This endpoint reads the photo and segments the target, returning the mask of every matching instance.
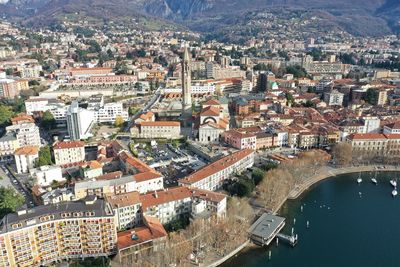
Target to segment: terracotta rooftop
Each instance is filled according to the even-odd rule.
[[[202,106],[207,105],[220,105],[220,102],[219,101],[214,99],[211,99],[209,100],[202,104],[204,105]]]
[[[149,193],[140,195],[140,200],[142,203],[142,208],[143,210],[147,210],[147,208],[165,203],[168,203],[173,201],[180,200],[187,198],[191,198],[192,194],[191,190],[187,187],[186,187],[180,186],[182,187],[177,187],[161,190],[150,192]]]
[[[133,175],[134,178],[136,182],[141,182],[158,178],[162,177],[163,176],[159,173],[155,171],[147,171],[149,172],[144,172]]]
[[[114,171],[116,172],[112,172],[104,174],[100,176],[96,177],[96,180],[107,180],[116,179],[122,177],[123,173],[120,171]]]
[[[250,155],[254,153],[254,150],[250,149],[243,149],[232,154],[224,157],[214,162],[209,164],[195,172],[184,178],[179,181],[185,184],[191,184],[197,182],[210,176],[229,167],[237,162]]]
[[[107,195],[106,198],[107,202],[111,205],[113,209],[123,207],[129,206],[137,204],[140,204],[140,200],[139,196],[140,196],[139,192],[135,191],[133,192],[126,193],[115,195]]]
[[[133,229],[117,233],[118,249],[120,250],[146,242],[156,239],[166,237],[167,233],[162,225],[159,220],[153,217],[145,216],[144,219],[146,226],[137,227]],[[132,238],[133,235],[135,235],[135,239]]]
[[[11,121],[13,125],[22,123],[29,122],[34,123],[34,120],[32,116],[25,114],[22,113],[13,118],[11,118]]]
[[[203,116],[219,116],[220,112],[220,108],[212,106],[209,106],[205,108],[201,111],[200,115]]]
[[[53,149],[67,149],[80,147],[84,147],[85,143],[81,141],[64,141],[62,142],[58,142],[53,145]]]
[[[39,148],[36,146],[23,146],[25,147],[18,148],[15,152],[14,154],[17,155],[37,155],[39,151]]]
[[[123,151],[119,156],[122,161],[134,168],[140,172],[142,172],[155,171],[145,163],[139,159],[132,156],[127,153],[128,152]]]

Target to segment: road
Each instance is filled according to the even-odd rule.
[[[146,105],[133,115],[131,116],[130,121],[128,125],[124,130],[125,132],[129,132],[130,128],[133,126],[135,119],[137,119],[142,113],[146,112],[150,109],[160,100],[161,94],[161,88],[158,88],[152,98],[148,101]]]
[[[9,170],[5,164],[1,164],[0,167],[0,175],[3,179],[0,180],[0,185],[6,187],[12,187],[18,192],[23,195],[23,196],[28,207],[30,207],[34,206],[33,203],[33,199],[30,193],[27,189],[24,184],[20,182],[20,180],[13,175]]]

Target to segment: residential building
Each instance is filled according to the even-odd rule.
[[[106,196],[106,200],[110,205],[114,212],[116,220],[117,230],[121,231],[135,227],[140,225],[142,221],[141,210],[141,205],[139,192],[130,192],[117,195],[110,195]]]
[[[86,164],[81,165],[79,170],[81,178],[86,179],[92,179],[100,176],[103,175],[103,166],[98,161],[94,160],[90,161],[84,163]]]
[[[69,136],[71,140],[75,140],[86,139],[92,136],[90,132],[91,129],[95,120],[94,112],[79,107],[78,102],[73,101],[69,108],[68,107],[66,118],[67,116],[67,125]]]
[[[152,217],[148,216],[144,216],[143,221],[144,225],[136,227],[132,229],[121,232],[118,233],[118,253],[117,258],[120,263],[126,265],[134,265],[138,258],[138,251],[142,251],[146,250],[150,253],[152,252],[161,250],[166,239],[168,235],[163,226],[157,218]]]
[[[332,90],[332,91],[324,93],[324,102],[325,102],[330,106],[342,106],[343,102],[344,94],[336,90]]]
[[[160,138],[173,139],[177,139],[181,137],[180,132],[180,123],[175,121],[153,121],[155,122],[148,121],[146,122],[144,121],[139,124],[139,129],[135,126],[131,128],[131,135],[141,138]]]
[[[383,133],[386,134],[400,134],[400,122],[396,122],[388,124],[383,127]]]
[[[48,266],[63,260],[67,260],[77,258],[90,257],[109,256],[117,253],[117,235],[114,215],[112,210],[104,200],[93,198],[85,201],[75,202],[69,202],[52,205],[40,206],[27,210],[22,210],[17,213],[7,214],[2,220],[0,236],[0,246],[2,249],[0,260],[0,266]]]
[[[53,146],[53,150],[55,162],[56,165],[63,165],[78,162],[84,161],[85,159],[85,143],[81,141],[66,141],[62,142],[56,142]]]
[[[99,109],[95,110],[94,117],[95,121],[99,123],[115,123],[117,117],[121,117],[124,121],[128,121],[129,117],[129,116],[128,112],[123,109],[123,104],[121,103],[107,103],[100,107]]]
[[[213,191],[217,190],[221,188],[224,180],[228,179],[234,174],[240,173],[244,170],[253,166],[254,162],[254,157],[255,151],[251,149],[244,149],[231,154],[209,164],[179,181],[179,185],[191,186],[189,187]]]
[[[42,166],[35,169],[29,169],[31,177],[35,180],[35,184],[39,185],[41,187],[47,187],[51,185],[54,181],[59,183],[63,183],[67,180],[62,176],[62,171],[60,167],[58,166]]]
[[[13,154],[15,150],[19,148],[20,146],[20,144],[15,134],[16,133],[9,132],[11,133],[7,133],[0,138],[0,156],[5,156]]]
[[[19,96],[20,91],[23,90],[28,90],[29,88],[28,81],[26,80],[22,80],[4,79],[0,79],[0,98],[5,98],[12,99],[15,97]]]
[[[15,136],[18,141],[19,145],[19,147],[28,146],[36,146],[40,147],[41,145],[40,134],[39,127],[37,126],[33,123],[21,123],[23,124],[19,124],[8,126],[6,128],[6,132],[11,134]]]
[[[35,162],[36,164],[36,160],[39,156],[38,154],[39,150],[40,149],[36,146],[26,146],[24,147],[19,148],[14,152],[14,156],[17,172],[18,174],[25,173],[27,173],[30,169],[34,168]]]
[[[370,157],[388,157],[393,159],[400,157],[400,134],[389,134],[369,133],[364,134],[353,134],[348,137],[348,141],[352,146],[353,156]]]
[[[257,134],[249,132],[243,131],[240,130],[247,129],[249,128],[244,128],[242,129],[232,129],[228,131],[224,132],[223,137],[224,135],[224,141],[228,144],[235,148],[240,149],[249,149],[256,150],[257,146],[257,140],[256,135]]]

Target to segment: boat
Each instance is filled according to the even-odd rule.
[[[377,173],[375,170],[375,175],[372,179],[371,177],[371,182],[376,185],[377,185],[378,182],[376,178],[377,177]]]
[[[397,186],[397,181],[393,179],[391,181],[390,179],[390,184],[394,187],[396,188]]]
[[[357,179],[357,183],[360,184],[362,182],[361,173],[360,173],[358,178]]]
[[[394,197],[397,196],[398,193],[396,189],[395,188],[392,192],[392,196]]]

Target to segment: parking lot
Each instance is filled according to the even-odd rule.
[[[183,145],[175,146],[171,144],[157,144],[153,143],[153,145],[149,144],[136,144],[135,149],[139,158],[143,160],[150,166],[154,168],[164,176],[164,183],[165,187],[170,187],[178,185],[178,180],[188,175],[194,171],[197,170],[207,164],[207,162],[191,152],[185,149]]]

